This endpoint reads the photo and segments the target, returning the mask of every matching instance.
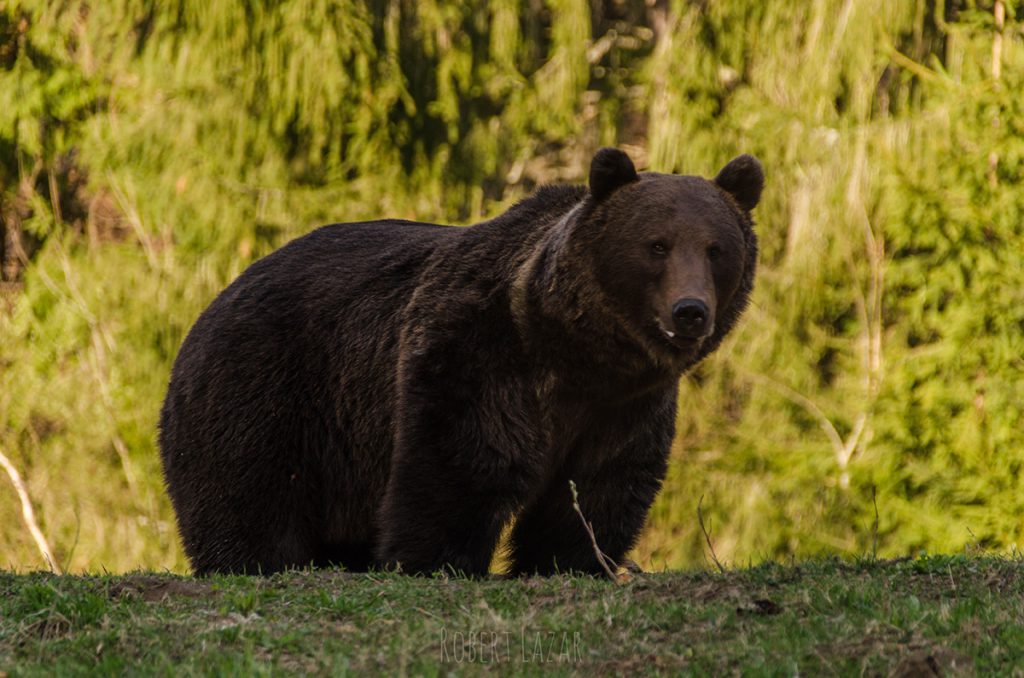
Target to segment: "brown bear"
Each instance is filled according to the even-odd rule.
[[[268,573],[290,567],[339,565],[353,570],[400,565],[404,572],[423,573],[445,568],[470,575],[486,574],[503,527],[515,519],[509,553],[512,573],[599,572],[600,565],[572,507],[568,480],[578,485],[581,506],[603,550],[617,562],[633,547],[665,474],[673,434],[679,377],[719,345],[747,304],[754,278],[757,247],[750,214],[763,190],[762,166],[751,155],[738,156],[711,181],[698,177],[638,172],[623,152],[604,148],[593,158],[588,187],[548,186],[490,221],[464,228],[391,220],[323,226],[247,268],[200,316],[177,356],[159,424],[163,469],[187,554],[196,572]]]

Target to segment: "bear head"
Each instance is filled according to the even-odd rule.
[[[674,372],[686,370],[716,348],[746,307],[753,285],[757,253],[757,242],[750,213],[760,199],[765,177],[760,163],[751,155],[741,155],[730,162],[712,179],[637,171],[627,154],[615,149],[601,149],[592,160],[587,197],[571,219],[574,256],[588,269],[589,277],[599,292],[589,298],[590,316],[599,315],[645,354],[648,361]]]

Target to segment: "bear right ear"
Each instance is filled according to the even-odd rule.
[[[592,161],[589,177],[590,192],[595,202],[599,202],[607,197],[617,189],[638,179],[637,173],[633,163],[623,151],[612,148],[602,148],[595,155]]]
[[[718,174],[714,179],[714,183],[730,194],[745,211],[750,212],[758,203],[764,186],[764,175],[762,167],[759,161],[749,154],[743,154],[730,161]]]

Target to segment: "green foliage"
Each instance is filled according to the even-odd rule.
[[[682,383],[676,458],[637,557],[655,568],[700,562],[704,546],[695,508],[701,494],[719,557],[728,562],[830,553],[907,553],[1021,545],[1024,508],[1024,254],[1024,44],[1019,3],[1007,3],[1005,26],[996,28],[991,0],[946,3],[830,0],[643,3],[518,0],[289,0],[279,3],[178,0],[164,3],[17,0],[0,8],[0,271],[0,447],[25,474],[43,527],[62,563],[73,569],[185,568],[159,472],[154,429],[170,366],[187,329],[210,299],[254,259],[322,223],[385,216],[465,222],[493,214],[540,182],[584,179],[589,155],[601,144],[623,144],[651,169],[709,175],[740,151],[756,153],[767,167],[768,187],[756,215],[763,249],[756,296],[745,320],[722,349]],[[14,494],[0,478],[0,566],[40,567]],[[1002,74],[996,79],[992,60],[996,33]]]
[[[757,296],[745,323],[722,351],[683,383],[678,458],[645,543],[657,562],[688,562],[703,538],[691,517],[702,493],[725,558],[759,559],[822,553],[861,554],[873,548],[877,497],[879,549],[892,555],[928,550],[949,551],[974,543],[1004,549],[1024,539],[1019,469],[1024,461],[1024,282],[1021,277],[1024,246],[1020,86],[1023,60],[1020,23],[1009,22],[1003,31],[1001,79],[992,77],[992,7],[962,6],[956,22],[925,4],[818,2],[808,5],[735,2],[680,8],[672,44],[654,58],[687,63],[687,76],[666,82],[665,114],[652,118],[651,146],[656,164],[712,172],[738,150],[754,152],[766,163],[769,190],[758,214],[763,256]]]

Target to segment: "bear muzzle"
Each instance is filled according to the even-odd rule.
[[[673,332],[669,334],[669,338],[675,338],[695,340],[701,340],[712,334],[714,324],[711,311],[705,302],[696,298],[688,297],[676,301],[672,309]]]

